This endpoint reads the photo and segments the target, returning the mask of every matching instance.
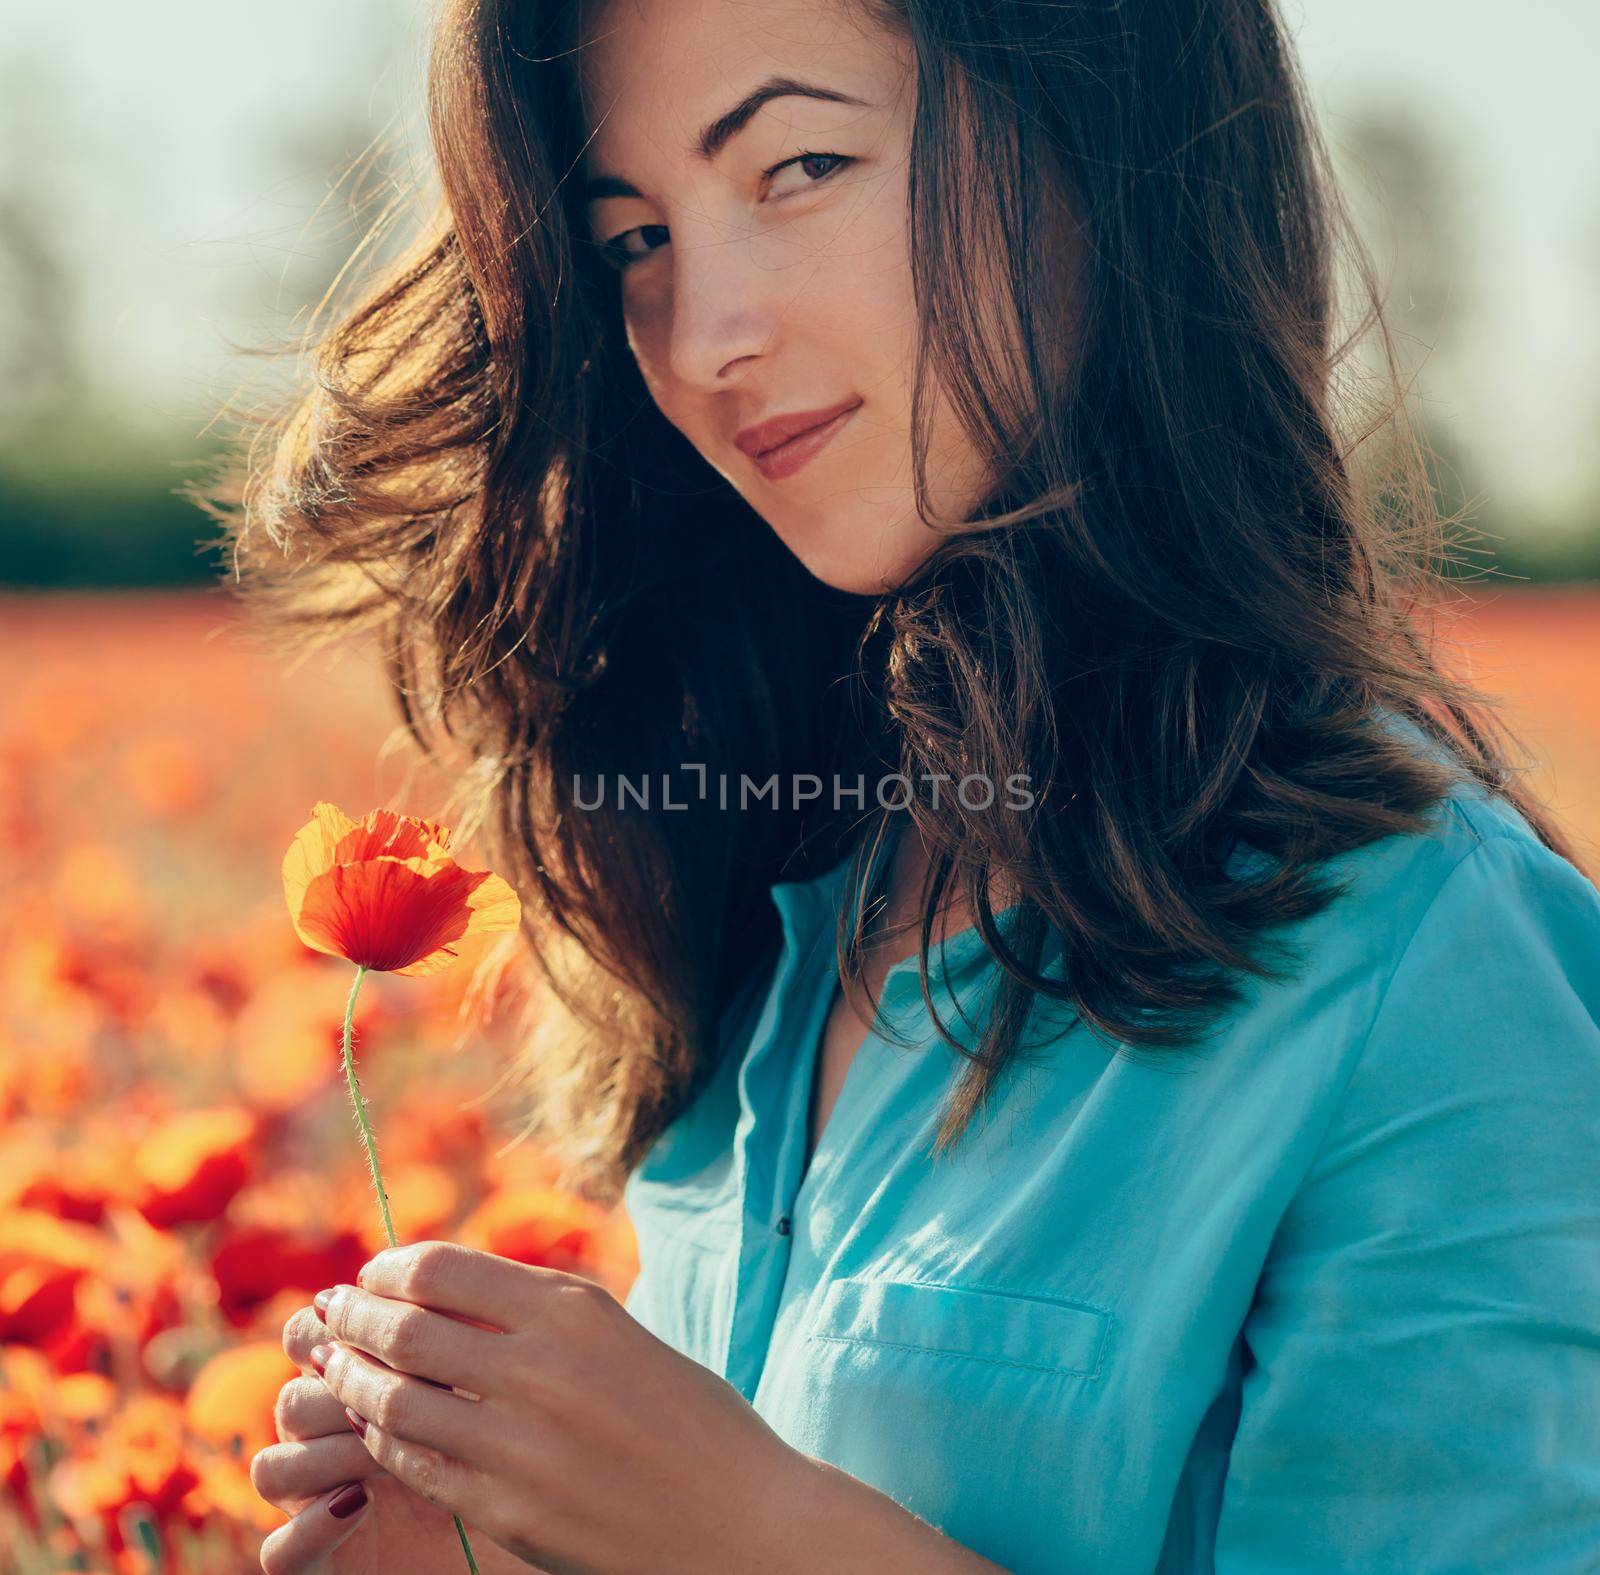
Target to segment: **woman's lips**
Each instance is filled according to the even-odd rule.
[[[754,458],[754,462],[764,478],[770,481],[782,479],[799,471],[818,453],[851,418],[860,405],[860,401],[827,422],[798,435]]]

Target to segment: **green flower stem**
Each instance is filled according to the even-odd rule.
[[[343,1059],[351,1098],[360,1130],[365,1144],[370,1172],[376,1189],[386,1238],[390,1247],[398,1245],[391,1217],[387,1195],[382,1182],[375,1140],[367,1113],[365,1100],[356,1075],[352,1051],[352,1026],[356,1001],[363,981],[369,970],[366,966],[358,965],[347,1003],[343,1029]]]
[[[352,1103],[365,1145],[370,1172],[376,1189],[386,1238],[391,1248],[398,1244],[391,1217],[388,1199],[382,1180],[375,1140],[367,1113],[365,1100],[356,1075],[352,1051],[352,1025],[356,1002],[364,978],[370,970],[365,965],[358,965],[347,1003],[342,1036],[343,1061]],[[452,1517],[471,1575],[480,1574],[465,1528],[459,1516],[454,1513]]]

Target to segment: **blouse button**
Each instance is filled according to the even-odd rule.
[[[789,1216],[785,1215],[780,1218],[775,1226],[777,1233],[781,1236],[788,1236],[790,1233],[791,1224]]]

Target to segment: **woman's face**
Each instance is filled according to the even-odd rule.
[[[905,579],[941,540],[915,513],[911,460],[911,392],[917,325],[908,247],[907,169],[916,89],[910,41],[877,29],[851,11],[812,0],[608,0],[586,18],[578,72],[588,138],[579,177],[587,181],[589,238],[612,246],[628,340],[646,385],[663,414],[740,493],[816,577],[841,590],[871,594]],[[992,477],[936,388],[928,476],[934,508],[962,518],[982,501]],[[791,431],[840,406],[848,410],[833,426],[762,460],[757,452],[784,434],[761,426],[777,418],[800,417]],[[779,91],[804,86],[828,98]]]

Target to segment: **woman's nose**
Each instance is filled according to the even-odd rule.
[[[745,358],[767,354],[800,286],[803,270],[785,266],[781,258],[772,257],[773,245],[734,227],[701,222],[680,239],[682,225],[674,229],[667,356],[673,376],[686,385],[710,390],[726,385],[730,370]]]

